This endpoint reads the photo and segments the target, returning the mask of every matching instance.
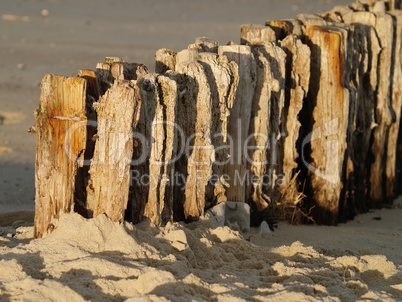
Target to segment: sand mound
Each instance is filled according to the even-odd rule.
[[[382,255],[357,255],[349,251],[321,251],[298,241],[291,244],[271,248],[258,246],[243,239],[241,234],[226,227],[211,229],[207,220],[185,226],[175,222],[162,228],[145,223],[137,225],[112,223],[105,215],[87,221],[77,214],[68,214],[61,217],[60,221],[55,221],[55,230],[40,240],[32,240],[33,227],[0,228],[1,239],[0,258],[0,295],[4,300],[55,301],[83,301],[89,299],[100,301],[172,301],[206,300],[229,301],[254,300],[296,301],[309,300],[340,301],[366,299],[397,301],[402,297],[402,270]],[[268,241],[260,236],[253,237],[252,241]]]

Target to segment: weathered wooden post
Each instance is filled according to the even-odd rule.
[[[386,148],[389,130],[393,122],[392,111],[392,97],[391,93],[392,89],[391,80],[393,76],[394,63],[393,59],[394,21],[390,14],[384,13],[356,12],[358,13],[346,14],[344,18],[346,24],[358,24],[354,26],[366,26],[374,29],[375,35],[370,36],[370,44],[372,56],[375,65],[370,67],[375,69],[376,74],[372,77],[377,77],[376,86],[374,86],[375,95],[374,120],[371,126],[373,132],[370,150],[373,158],[371,163],[364,164],[369,166],[369,183],[367,187],[369,191],[369,207],[376,207],[381,206],[386,197],[383,185],[385,178],[385,171],[387,167],[395,166],[395,162],[387,160]]]
[[[169,70],[174,71],[175,69],[176,61],[176,57],[177,53],[171,50],[164,48],[157,50],[155,54],[155,72],[161,74],[163,74]]]
[[[175,214],[178,219],[183,218],[189,221],[197,220],[204,212],[206,193],[206,188],[211,177],[212,173],[212,166],[215,159],[215,151],[212,141],[211,133],[212,123],[212,113],[211,90],[203,67],[200,63],[188,61],[181,63],[176,62],[176,72],[175,79],[179,84],[180,97],[179,98],[177,112],[178,116],[177,123],[184,136],[184,143],[179,141],[178,149],[183,150],[184,154],[176,163],[176,170],[179,176],[183,177],[182,182],[177,184],[175,191]]]
[[[276,39],[276,41],[280,41],[284,39],[289,35],[292,35],[298,38],[302,37],[303,29],[303,24],[298,20],[267,20],[265,23],[266,26],[271,28],[275,33]]]
[[[99,95],[103,95],[112,85],[115,80],[136,80],[142,77],[148,73],[148,70],[146,66],[142,64],[132,63],[127,63],[122,61],[122,59],[113,59],[108,57],[104,60],[107,62],[102,62],[98,63],[96,67],[97,85],[99,89]]]
[[[130,180],[130,168],[133,152],[133,132],[138,122],[140,109],[141,105],[140,101],[138,88],[135,86],[135,82],[116,80],[113,85],[109,88],[99,102],[94,104],[98,116],[97,127],[97,139],[94,154],[89,172],[91,177],[88,188],[91,192],[92,196],[93,208],[94,216],[105,214],[114,221],[123,221],[128,200]]]
[[[225,173],[225,165],[230,164],[230,156],[232,137],[228,137],[228,121],[232,107],[234,106],[234,101],[239,81],[238,70],[238,65],[234,62],[229,62],[226,56],[209,52],[199,53],[198,62],[203,66],[211,91],[211,117],[212,115],[211,135],[212,143],[215,149],[215,160],[213,164],[213,177],[208,183],[206,195],[206,201],[209,205],[227,201],[226,193],[226,189],[228,185]]]
[[[87,83],[85,79],[77,77],[68,78],[56,75],[46,75],[41,83],[41,89],[39,107],[36,112],[37,118],[35,126],[37,137],[35,181],[36,190],[35,207],[35,223],[34,234],[35,238],[40,238],[49,229],[51,220],[59,217],[60,212],[71,212],[74,207],[74,199],[75,179],[78,167],[78,161],[85,151],[87,138],[86,125],[87,118],[85,109],[87,100],[86,95]]]
[[[391,11],[396,10],[402,10],[402,1],[400,0],[390,0],[389,3],[389,8]]]
[[[309,171],[308,182],[311,187],[310,197],[316,207],[314,218],[319,224],[337,224],[339,204],[341,196],[343,167],[345,156],[349,111],[349,102],[348,95],[344,85],[346,46],[347,31],[343,28],[330,26],[323,26],[307,25],[305,33],[305,39],[311,50],[311,67],[309,92],[306,101],[311,106],[313,123],[311,127],[312,132],[304,138],[302,145],[302,161]],[[307,145],[311,145],[311,162],[307,161],[306,150]]]
[[[402,101],[402,56],[401,52],[402,38],[402,12],[394,10],[388,13],[392,16],[394,23],[394,36],[392,44],[391,71],[391,102],[390,107],[392,118],[392,123],[389,129],[388,140],[386,147],[385,189],[384,202],[390,203],[397,196],[396,189],[396,160],[398,152],[397,146],[398,136],[400,129],[400,125]],[[400,0],[398,4],[398,9],[401,9],[402,2]]]
[[[178,91],[176,82],[168,77],[162,75],[148,74],[137,81],[141,99],[142,106],[138,125],[135,134],[134,152],[131,175],[130,214],[130,220],[136,223],[148,218],[156,225],[163,225],[173,220],[174,163],[177,149],[177,130],[175,125],[177,116],[177,103]]]
[[[239,82],[233,104],[228,120],[228,126],[227,131],[229,142],[233,147],[231,151],[229,162],[224,167],[224,173],[230,177],[228,181],[229,185],[226,189],[226,196],[229,201],[247,202],[249,196],[247,179],[247,169],[248,165],[246,155],[244,152],[244,145],[246,140],[249,135],[249,130],[252,107],[252,103],[256,81],[256,64],[250,46],[242,45],[219,46],[218,53],[227,57],[230,62],[234,62],[238,66]]]
[[[241,44],[244,45],[255,45],[259,44],[260,45],[268,42],[272,42],[276,41],[276,36],[275,32],[272,28],[262,25],[252,24],[248,24],[246,25],[242,25],[240,29],[241,33],[240,37],[241,39]]]
[[[282,172],[282,155],[279,151],[279,146],[278,142],[283,138],[280,129],[280,124],[284,106],[285,98],[285,75],[286,53],[278,46],[273,43],[265,43],[260,45],[257,44],[252,46],[252,50],[257,63],[257,82],[254,94],[251,120],[249,136],[251,138],[249,146],[256,149],[248,155],[252,161],[249,166],[254,177],[252,199],[256,206],[257,211],[261,212],[274,202],[274,194],[277,189],[276,186],[278,177]]]
[[[300,156],[298,147],[300,139],[300,130],[301,124],[299,120],[299,116],[302,110],[304,102],[309,90],[310,78],[310,63],[311,53],[310,48],[294,35],[292,34],[283,39],[280,43],[281,48],[286,52],[286,72],[285,95],[285,102],[280,119],[280,128],[281,138],[278,143],[280,147],[278,151],[280,156],[278,160],[284,177],[285,183],[282,184],[281,192],[286,194],[285,190],[289,190],[297,194],[301,191],[299,182],[304,181],[299,179],[292,181],[299,173],[298,161]],[[297,196],[290,195],[291,200],[279,200],[278,202],[294,204],[296,202]],[[292,188],[288,187],[291,185],[295,186]]]

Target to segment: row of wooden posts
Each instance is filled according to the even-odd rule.
[[[392,201],[397,193],[397,155],[402,146],[399,136],[402,99],[402,64],[401,60],[402,14],[399,1],[361,1],[319,15],[299,15],[293,20],[267,21],[265,25],[245,25],[241,27],[241,46],[233,43],[221,46],[214,40],[199,38],[186,49],[179,52],[163,49],[156,51],[156,73],[150,73],[144,65],[124,62],[117,58],[107,58],[106,63],[98,63],[95,70],[79,70],[77,77],[46,75],[42,81],[39,109],[35,112],[37,119],[34,129],[37,135],[35,237],[41,237],[51,226],[51,220],[63,212],[76,211],[88,218],[103,214],[115,221],[127,220],[136,223],[148,218],[158,226],[173,220],[194,221],[204,214],[206,208],[224,201],[248,202],[251,206],[253,224],[275,217],[275,209],[285,205],[301,211],[318,223],[333,225],[373,208]],[[301,192],[306,197],[300,202]]]

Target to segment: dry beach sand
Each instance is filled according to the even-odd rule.
[[[226,227],[211,229],[207,220],[188,225],[174,224],[161,228],[145,224],[135,225],[113,223],[103,216],[86,221],[77,214],[63,215],[52,233],[39,240],[33,240],[34,177],[35,137],[25,132],[34,122],[32,115],[38,104],[40,81],[46,73],[76,75],[78,68],[92,68],[106,56],[119,56],[130,62],[143,63],[153,70],[153,52],[162,47],[179,50],[194,42],[196,36],[209,36],[224,44],[231,40],[238,42],[240,25],[247,23],[262,23],[267,19],[292,18],[297,14],[326,11],[337,5],[343,5],[351,1],[297,0],[154,1],[92,0],[83,1],[41,0],[2,0],[0,6],[0,147],[0,301],[191,301],[318,301],[402,301],[402,246],[401,199],[395,200],[393,209],[378,210],[356,217],[354,221],[334,227],[312,225],[294,226],[280,222],[275,232],[259,235],[243,235]]]
[[[400,254],[402,243],[401,208],[377,211],[359,216],[358,220],[336,227],[296,226],[280,223],[276,231],[252,236],[247,242],[241,234],[226,227],[211,229],[208,220],[186,225],[176,223],[160,228],[143,223],[138,225],[113,223],[103,215],[87,221],[77,214],[63,215],[60,220],[54,222],[55,228],[53,232],[38,240],[32,240],[33,226],[21,226],[16,229],[9,227],[0,228],[0,301],[82,301],[86,300],[103,301],[307,301],[400,301],[402,297],[402,261]]]

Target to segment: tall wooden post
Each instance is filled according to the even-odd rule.
[[[99,102],[94,104],[98,117],[98,124],[97,140],[95,146],[94,156],[91,163],[91,167],[89,172],[91,176],[89,187],[93,202],[94,216],[105,214],[114,221],[123,221],[128,200],[130,180],[130,168],[133,152],[133,132],[138,122],[141,103],[140,102],[138,90],[133,82],[116,80],[113,85],[109,88]]]
[[[46,75],[42,81],[39,107],[36,112],[37,118],[35,127],[37,134],[36,162],[35,181],[36,190],[35,205],[35,221],[34,234],[35,238],[40,238],[49,228],[51,220],[59,217],[60,212],[69,212],[73,210],[74,198],[75,179],[78,167],[78,161],[82,156],[85,150],[87,137],[86,126],[86,80],[78,77],[67,78],[63,76],[51,75]]]
[[[174,173],[174,162],[176,154],[177,138],[175,123],[177,116],[177,98],[178,94],[176,82],[165,76],[149,74],[137,81],[142,105],[139,122],[135,133],[134,152],[131,175],[130,218],[135,224],[147,218],[157,225],[163,225],[173,220],[173,203]]]
[[[298,166],[297,161],[300,155],[298,149],[299,133],[301,125],[299,119],[299,115],[303,107],[304,101],[308,94],[310,79],[310,62],[311,52],[309,47],[293,35],[289,35],[280,42],[280,45],[286,54],[286,69],[285,102],[280,121],[280,128],[281,138],[279,142],[281,146],[281,170],[287,185],[292,180],[297,171]]]
[[[232,108],[229,116],[227,132],[233,147],[228,164],[224,168],[224,173],[230,177],[229,181],[229,187],[226,188],[226,196],[229,201],[237,201],[244,202],[248,200],[247,183],[242,182],[247,175],[247,159],[244,152],[244,144],[249,134],[250,119],[252,111],[252,103],[256,81],[256,64],[250,46],[242,45],[219,46],[218,53],[227,57],[230,62],[234,62],[238,66],[239,82]]]
[[[179,91],[181,91],[178,103],[177,114],[178,114],[177,123],[183,134],[185,140],[184,144],[179,142],[178,148],[184,150],[184,155],[176,163],[176,170],[179,176],[184,178],[177,185],[175,189],[175,211],[176,219],[180,219],[184,213],[184,218],[188,221],[197,220],[204,212],[206,193],[206,188],[211,177],[212,173],[212,166],[215,159],[214,154],[215,152],[211,137],[212,115],[211,89],[203,67],[200,63],[190,61],[181,63],[176,62],[176,80],[179,84]]]
[[[302,158],[304,165],[308,167],[309,175],[308,181],[311,187],[310,197],[316,207],[315,218],[318,223],[335,225],[338,221],[338,213],[342,187],[342,176],[348,124],[349,106],[348,94],[344,87],[345,55],[347,31],[341,27],[323,26],[307,26],[305,31],[306,43],[311,47],[311,73],[309,93],[307,99],[312,109],[312,132],[304,140],[302,145],[303,151]],[[311,162],[307,162],[306,149],[307,145],[311,145]]]
[[[211,135],[212,143],[215,149],[215,160],[213,166],[213,176],[207,187],[206,200],[210,204],[220,203],[228,200],[225,193],[228,185],[227,175],[225,175],[225,165],[230,164],[230,156],[232,137],[228,137],[228,121],[231,109],[234,105],[234,100],[236,95],[236,91],[239,83],[238,68],[236,62],[228,62],[226,55],[219,55],[215,53],[207,52],[199,54],[198,62],[203,66],[211,91],[211,118],[212,116]]]

